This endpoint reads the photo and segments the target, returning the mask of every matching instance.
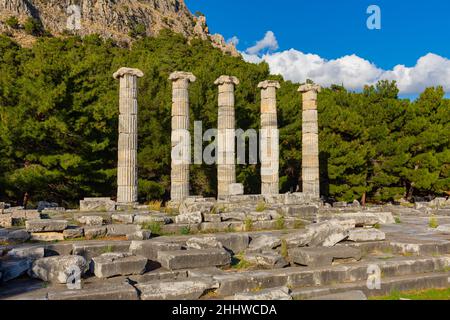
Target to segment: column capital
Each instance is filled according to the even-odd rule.
[[[258,88],[265,89],[270,88],[268,87],[273,87],[277,89],[281,89],[279,88],[281,87],[278,81],[272,80],[265,80],[267,81],[263,81],[258,84]]]
[[[317,93],[321,92],[322,88],[321,86],[316,84],[311,84],[307,83],[302,85],[301,85],[298,90],[299,92],[304,93],[308,92],[313,91]]]
[[[114,79],[117,79],[122,77],[126,75],[130,75],[135,76],[140,78],[144,76],[144,74],[141,70],[133,68],[121,67],[118,71],[113,74]]]
[[[216,85],[230,84],[239,85],[240,81],[236,78],[238,77],[232,76],[223,75],[219,77],[214,83]]]
[[[169,80],[173,81],[182,80],[187,80],[192,83],[196,81],[196,77],[192,74],[193,73],[180,71],[176,71],[172,73],[171,73],[169,77]]]

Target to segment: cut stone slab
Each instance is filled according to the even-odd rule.
[[[289,300],[294,300],[290,294],[290,289],[286,287],[275,288],[265,289],[258,292],[246,293],[239,293],[234,295],[234,300],[249,301],[266,301]]]
[[[40,279],[47,282],[56,283],[66,284],[69,277],[75,273],[73,272],[80,272],[81,277],[87,270],[88,266],[85,259],[83,257],[75,255],[69,256],[58,256],[42,258],[37,260],[33,262],[32,271],[32,276]]]
[[[268,212],[251,212],[246,215],[246,219],[249,219],[254,222],[259,221],[271,221],[272,219],[272,215]]]
[[[136,224],[141,225],[149,223],[160,223],[165,225],[173,222],[171,218],[162,214],[153,214],[151,215],[138,215],[134,216],[134,220],[133,223]]]
[[[342,301],[363,301],[368,300],[366,296],[362,291],[357,290],[355,291],[350,291],[339,293],[321,296],[309,299],[308,300],[316,300],[335,301],[333,300]]]
[[[361,250],[353,248],[342,246],[337,247],[327,247],[305,248],[298,248],[289,250],[289,256],[294,263],[305,266],[316,267],[331,266],[334,261],[340,259],[353,259],[357,261],[361,260]]]
[[[105,226],[90,226],[84,228],[84,235],[87,240],[97,239],[98,238],[105,237],[107,233],[107,227]]]
[[[29,259],[32,261],[38,259],[43,258],[45,253],[44,247],[24,247],[22,248],[15,248],[11,250],[7,253],[7,257],[9,257],[15,259]]]
[[[261,235],[251,240],[248,250],[250,252],[260,252],[264,250],[268,250],[275,249],[280,246],[281,246],[282,242],[282,241],[279,237],[268,235]]]
[[[171,270],[190,269],[194,268],[217,267],[230,265],[231,261],[231,255],[227,251],[219,249],[206,249],[204,250],[192,250],[170,251],[159,251],[157,261],[165,268]]]
[[[223,221],[241,221],[241,222],[246,220],[246,213],[244,212],[226,212],[220,214],[222,222]]]
[[[63,232],[68,226],[68,222],[65,220],[40,219],[35,219],[37,220],[28,220],[25,222],[26,226],[26,230],[29,232],[35,233],[46,232]]]
[[[348,237],[349,231],[348,227],[339,223],[337,220],[332,220],[321,223],[313,224],[306,227],[308,233],[311,234],[311,241],[307,244],[312,247],[318,246],[331,247],[342,241]]]
[[[289,248],[303,247],[308,245],[312,238],[312,234],[310,233],[306,230],[302,230],[297,232],[296,232],[283,237],[283,240],[285,240],[288,247]]]
[[[228,232],[231,230],[234,232],[242,231],[244,228],[244,223],[239,221],[227,221],[225,222],[205,222],[201,224],[200,225],[200,229],[205,232],[213,233],[220,232]]]
[[[177,251],[183,249],[181,244],[159,241],[149,240],[147,241],[132,241],[129,248],[129,252],[135,255],[142,256],[152,261],[156,261],[158,257],[158,252],[163,251]]]
[[[145,270],[148,259],[140,256],[135,256],[128,253],[106,253],[92,259],[94,264],[94,273],[96,277],[101,278],[108,278],[116,276],[134,275],[138,275],[142,274]]]
[[[113,225],[107,225],[107,236],[125,236],[141,230],[141,227],[138,225],[131,225],[119,224],[115,224]]]
[[[64,240],[65,239],[75,239],[84,237],[84,229],[82,228],[70,228],[63,231]]]
[[[0,227],[7,228],[8,228],[12,227],[13,223],[13,220],[11,214],[0,214]]]
[[[0,266],[0,272],[2,275],[2,281],[5,282],[12,280],[28,272],[31,267],[32,260],[28,259],[13,259],[15,260],[11,260],[1,261]]]
[[[160,281],[173,281],[182,279],[186,279],[188,276],[188,272],[186,270],[172,271],[166,271],[154,270],[156,271],[149,272],[142,275],[134,275],[129,277],[130,280],[137,283],[144,283]],[[192,276],[190,275],[189,275],[190,278]]]
[[[80,201],[80,211],[89,212],[89,211],[96,212],[102,212],[115,211],[116,207],[116,203],[110,199],[108,198],[84,198],[86,199]]]
[[[260,253],[247,253],[244,257],[246,261],[263,268],[272,269],[277,269],[287,267],[289,264],[284,257],[279,254],[275,252],[264,252]]]
[[[9,242],[25,242],[29,240],[31,236],[30,235],[26,230],[22,229],[18,230],[12,231],[7,234],[6,240]]]
[[[204,214],[204,221],[207,222],[222,222],[222,218],[220,214]]]
[[[237,196],[244,195],[244,188],[243,184],[237,183],[232,183],[234,184],[230,184],[228,188],[229,194],[231,196]]]
[[[175,217],[175,222],[178,224],[197,224],[202,223],[203,219],[202,213],[200,212],[194,212],[192,213],[188,213],[179,215]]]
[[[77,242],[72,245],[72,254],[77,255],[83,256],[89,264],[93,257],[97,257],[104,253],[109,252],[129,252],[130,242],[128,241],[103,241],[95,242],[86,241],[82,242]]]
[[[35,233],[31,233],[31,237],[30,240],[35,241],[49,242],[56,241],[61,241],[65,240],[63,232],[33,232]]]
[[[214,237],[203,237],[201,238],[192,238],[187,240],[186,243],[188,249],[195,249],[199,250],[206,249],[214,248],[219,249],[223,249],[223,245]]]
[[[48,300],[71,300],[94,301],[128,301],[139,300],[138,294],[135,288],[131,285],[127,283],[118,284],[102,286],[97,288],[76,290],[70,290],[59,292],[48,292]]]
[[[195,300],[200,298],[208,290],[217,288],[217,283],[211,280],[193,278],[188,280],[159,282],[141,283],[137,284],[136,287],[140,293],[141,300]]]
[[[101,216],[83,216],[79,218],[78,217],[78,222],[87,226],[102,226],[103,224],[103,217]]]
[[[134,214],[113,214],[111,217],[114,222],[116,222],[126,224],[132,224],[134,220]]]
[[[218,240],[218,241],[222,243],[223,247],[227,250],[233,252],[231,253],[237,254],[244,251],[248,248],[250,242],[250,238],[248,234],[244,233],[227,233],[225,234],[218,234],[213,236]]]
[[[145,230],[138,230],[133,233],[129,234],[127,234],[127,240],[133,241],[137,240],[135,241],[149,240],[151,237],[151,231]]]
[[[375,229],[369,229],[357,228],[359,229],[354,229],[349,231],[349,236],[347,240],[355,242],[361,242],[378,241],[382,241],[386,239],[386,237],[385,233],[379,230]]]

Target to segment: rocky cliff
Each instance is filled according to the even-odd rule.
[[[188,38],[199,37],[205,40],[210,40],[213,45],[232,55],[238,54],[233,45],[226,43],[220,35],[209,35],[205,18],[192,15],[183,0],[0,0],[0,32],[8,34],[24,45],[34,41],[34,37],[26,28],[26,24],[31,18],[40,23],[45,31],[55,35],[76,34],[82,36],[96,33],[105,38],[111,38],[117,41],[128,43],[137,37],[146,35],[151,36],[157,35],[162,29],[169,29],[182,34]]]

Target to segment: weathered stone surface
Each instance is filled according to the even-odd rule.
[[[261,235],[251,240],[248,250],[250,252],[259,252],[261,251],[274,249],[282,245],[282,241],[279,237],[268,235]]]
[[[315,267],[327,266],[331,266],[333,262],[338,259],[353,259],[357,261],[361,260],[361,251],[358,249],[347,247],[341,246],[329,248],[330,247],[303,248],[297,248],[289,250],[289,256],[294,263],[301,265]]]
[[[128,241],[98,241],[94,242],[86,241],[81,242],[77,242],[72,245],[73,248],[72,251],[73,254],[83,256],[86,260],[89,263],[93,257],[97,257],[104,253],[109,252],[129,252],[130,242]]]
[[[289,265],[289,264],[284,257],[283,257],[279,254],[275,252],[263,252],[261,253],[247,253],[245,256],[245,260],[260,267],[272,269],[283,268]]]
[[[15,259],[29,259],[33,261],[34,260],[39,259],[44,257],[44,247],[24,247],[22,248],[15,248],[11,250],[7,253],[7,257],[9,257]]]
[[[107,236],[125,236],[141,230],[141,227],[138,225],[129,225],[119,224],[115,224],[113,225],[107,225]]]
[[[285,240],[288,247],[291,248],[299,247],[303,247],[308,245],[312,238],[312,234],[310,233],[306,230],[303,230],[296,232],[283,237],[283,240]]]
[[[450,224],[446,224],[448,225],[440,225],[436,230],[436,231],[447,234],[450,234]]]
[[[285,211],[288,216],[311,220],[315,218],[318,212],[318,206],[314,206],[296,205],[290,205],[292,206],[287,206]]]
[[[87,240],[97,239],[98,238],[105,237],[107,233],[107,227],[105,226],[90,226],[84,228],[84,235]]]
[[[355,291],[350,291],[339,293],[321,296],[309,299],[307,300],[314,300],[319,301],[317,300],[334,301],[332,300],[341,301],[363,301],[367,300],[367,298],[363,291],[357,290]]]
[[[243,184],[237,183],[233,183],[229,185],[229,195],[231,196],[244,195],[244,188]]]
[[[101,278],[108,278],[121,275],[131,275],[142,274],[145,270],[148,259],[140,256],[135,256],[128,253],[105,253],[97,257],[92,258],[94,265],[94,273],[96,277]]]
[[[206,249],[214,248],[219,249],[223,249],[223,245],[219,241],[218,242],[216,237],[201,237],[197,238],[192,238],[187,240],[186,243],[188,249],[195,249],[199,250]]]
[[[26,230],[22,229],[18,230],[12,231],[7,234],[6,239],[9,242],[24,242],[30,239],[31,236],[30,235]]]
[[[172,223],[172,219],[169,217],[162,214],[153,214],[151,215],[136,215],[134,218],[134,224],[143,225],[143,224],[152,223],[156,223],[167,224]]]
[[[96,212],[101,212],[114,211],[115,209],[115,202],[108,198],[84,198],[86,199],[80,201],[80,211],[89,212],[89,211]]]
[[[83,216],[79,218],[78,217],[78,222],[85,225],[90,226],[102,226],[103,224],[103,217],[101,216]]]
[[[0,214],[0,227],[7,228],[8,228],[12,227],[13,223],[13,220],[11,214]]]
[[[234,295],[234,300],[247,301],[266,301],[289,300],[293,300],[290,294],[290,289],[286,287],[279,287],[277,288],[271,288],[262,290],[257,292],[245,293],[239,293]]]
[[[326,214],[318,214],[318,221],[321,222],[329,220],[347,220],[352,219],[356,221],[356,226],[360,227],[369,226],[373,226],[377,224],[394,224],[395,220],[390,212],[348,212],[350,213]]]
[[[64,240],[65,239],[75,239],[79,238],[84,237],[84,228],[69,228],[63,231]]]
[[[56,256],[39,259],[33,262],[32,271],[33,277],[38,278],[44,281],[55,283],[59,283],[63,284],[67,283],[67,281],[70,275],[74,274],[75,271],[80,272],[82,276],[87,270],[88,265],[83,257],[75,255],[69,256]]]
[[[206,199],[203,199],[189,198],[182,202],[182,203],[179,208],[179,209],[180,214],[186,214],[191,213],[200,212],[203,214],[210,214],[215,205],[215,202],[209,201],[202,201]]]
[[[158,257],[158,252],[163,251],[173,251],[182,250],[182,245],[175,243],[166,242],[151,240],[146,241],[132,241],[129,248],[129,252],[135,255],[142,256],[152,261],[156,261]]]
[[[63,233],[61,232],[33,232],[35,233],[31,233],[31,237],[30,240],[35,241],[49,242],[56,241],[62,241],[65,239]]]
[[[246,220],[246,216],[245,212],[226,212],[220,214],[222,220],[225,221],[244,221]]]
[[[151,231],[143,230],[138,230],[133,233],[129,234],[127,234],[127,240],[133,241],[137,241],[148,240],[151,238]]]
[[[357,228],[359,229],[354,229],[349,231],[349,235],[348,239],[349,241],[358,242],[379,241],[385,240],[387,238],[386,237],[385,233],[376,229],[371,229]]]
[[[134,214],[113,214],[111,217],[114,223],[115,222],[127,224],[132,224],[134,220]]]
[[[331,247],[340,242],[348,237],[349,230],[346,226],[341,224],[335,220],[331,220],[321,223],[313,224],[306,227],[307,231],[311,235],[311,239],[308,244],[308,245],[313,247],[318,246]]]
[[[222,218],[220,214],[204,214],[203,217],[205,222],[221,222],[222,220]]]
[[[175,222],[178,224],[197,224],[202,222],[203,221],[203,217],[201,212],[194,212],[192,213],[182,214],[175,217]]]
[[[129,276],[130,280],[137,283],[144,283],[160,281],[166,281],[170,280],[171,281],[187,279],[188,275],[188,270],[167,271],[160,269],[154,271],[148,272],[142,275],[135,275]],[[190,274],[189,277],[193,277]]]
[[[64,300],[99,301],[126,301],[139,300],[138,294],[135,288],[131,285],[125,282],[121,284],[105,285],[98,287],[86,289],[76,290],[72,290],[53,292],[48,292],[48,300]]]
[[[244,229],[244,223],[239,221],[228,221],[224,222],[205,222],[201,224],[200,223],[200,227],[201,231],[206,232],[214,233],[219,232],[227,232],[231,231],[236,232],[243,231]]]
[[[250,213],[246,215],[246,219],[249,219],[253,221],[268,221],[272,220],[272,216],[271,213],[267,212],[250,212]]]
[[[250,238],[248,234],[244,233],[229,233],[225,234],[217,234],[214,236],[224,247],[226,249],[234,253],[235,254],[237,254],[244,251],[248,248],[250,242]]]
[[[60,232],[64,231],[67,227],[69,223],[65,220],[60,220],[42,219],[38,219],[36,220],[27,220],[26,223],[26,230],[29,232]]]
[[[5,282],[9,281],[18,277],[27,272],[31,267],[31,263],[33,262],[29,259],[17,259],[19,260],[13,259],[15,260],[10,260],[2,261],[0,264],[0,272],[2,275],[2,281]]]
[[[191,279],[176,281],[172,281],[141,283],[135,285],[141,294],[140,296],[142,300],[193,300],[198,299],[208,290],[217,288],[217,285],[214,281],[202,278],[198,279],[193,278]]]
[[[206,249],[204,250],[170,251],[159,251],[157,261],[165,268],[171,270],[175,270],[195,268],[226,266],[231,263],[231,256],[227,251],[220,249]]]

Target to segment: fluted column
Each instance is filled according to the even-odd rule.
[[[137,163],[137,150],[138,146],[137,135],[137,116],[138,112],[137,95],[137,77],[143,77],[143,72],[137,69],[127,68],[120,68],[113,76],[120,81],[119,118],[119,136],[118,149],[117,202],[120,205],[132,205],[138,202],[138,186]]]
[[[269,81],[260,82],[257,88],[261,88],[261,132],[260,136],[261,160],[261,195],[270,195],[279,194],[279,139],[277,119],[277,104],[276,91],[280,88],[280,84],[276,81]]]
[[[299,87],[298,91],[302,93],[303,103],[302,130],[302,170],[303,192],[320,198],[320,184],[319,161],[318,121],[317,100],[318,93],[321,91],[321,87],[317,85],[308,83]]]
[[[220,76],[215,82],[218,87],[219,92],[218,97],[218,141],[217,152],[218,174],[218,198],[223,198],[229,195],[229,190],[230,184],[236,183],[236,177],[235,160],[236,156],[235,145],[235,95],[234,97],[235,86],[239,84],[239,80],[233,76]]]
[[[180,202],[189,197],[189,192],[190,188],[189,181],[191,146],[189,136],[189,126],[190,122],[189,117],[189,84],[196,81],[196,77],[192,73],[182,72],[173,72],[168,79],[172,81],[172,143],[171,181],[171,201],[176,202]]]

